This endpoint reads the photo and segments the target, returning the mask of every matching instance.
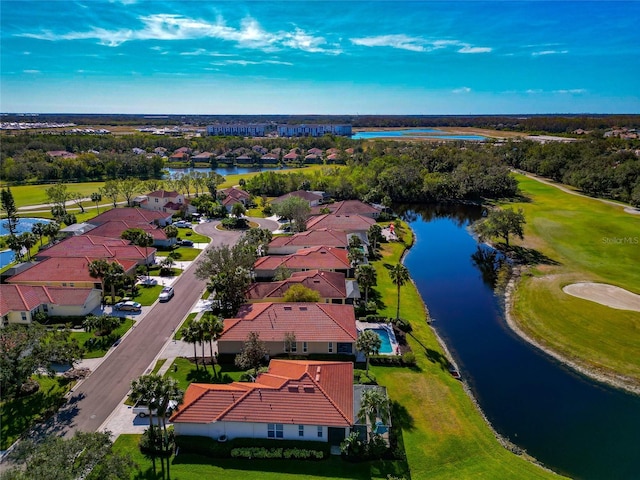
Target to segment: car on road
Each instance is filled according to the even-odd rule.
[[[158,297],[160,302],[166,302],[170,300],[174,295],[174,291],[173,287],[167,286],[166,288],[165,286]]]
[[[149,407],[143,403],[139,402],[132,409],[133,413],[141,417],[142,418],[146,417],[149,413]],[[170,400],[165,414],[168,418],[177,407],[178,403],[174,400]],[[157,410],[152,408],[151,415],[156,416],[157,414]]]
[[[194,242],[190,240],[181,240],[179,243],[180,246],[188,247],[192,247],[194,246]]]
[[[192,226],[193,225],[189,222],[185,221],[179,221],[172,224],[178,228],[191,228]]]
[[[119,311],[124,311],[141,312],[142,308],[142,306],[140,303],[132,301],[125,301],[123,302],[119,302],[114,305],[113,309]]]

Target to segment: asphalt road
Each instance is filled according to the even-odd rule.
[[[72,435],[76,431],[96,432],[123,399],[129,390],[131,381],[150,370],[151,364],[163,347],[172,337],[175,330],[201,296],[207,282],[195,278],[196,259],[174,284],[175,296],[168,303],[158,303],[142,318],[122,341],[86,379],[75,387],[68,401],[53,419],[40,427],[38,434]],[[220,231],[215,229],[216,222],[196,225],[196,231],[212,238],[211,247],[235,243],[242,234],[238,232]],[[277,225],[274,221],[252,218],[264,228],[275,229]]]

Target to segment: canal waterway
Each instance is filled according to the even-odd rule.
[[[436,140],[462,140],[483,141],[488,138],[480,135],[471,135],[451,134],[443,130],[426,128],[413,128],[411,129],[383,130],[379,131],[364,131],[355,133],[351,138],[355,140],[393,138],[415,139],[420,138]]]
[[[433,325],[450,350],[485,414],[497,431],[556,472],[578,479],[640,479],[640,398],[595,382],[576,373],[519,338],[506,326],[501,299],[494,295],[490,282],[493,259],[491,249],[478,243],[468,230],[471,222],[481,217],[481,208],[476,206],[422,206],[399,208],[416,235],[416,243],[406,256],[405,262],[433,318]]]

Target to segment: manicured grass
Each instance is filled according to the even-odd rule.
[[[199,358],[199,369],[196,369],[196,365],[185,358],[176,358],[165,375],[176,379],[179,383],[181,389],[186,390],[189,384],[194,382],[201,383],[229,383],[233,381],[239,381],[244,371],[231,364],[224,364],[215,366],[218,377],[213,374],[210,363],[207,363],[206,371],[201,364],[201,348],[198,343],[196,346]],[[205,356],[209,357],[208,345],[205,344]]]
[[[157,299],[163,288],[163,285],[138,285],[137,295],[134,298],[134,300],[144,306],[148,306],[152,305]]]
[[[181,340],[186,329],[191,323],[195,318],[197,316],[197,312],[191,312],[193,313],[189,313],[179,329],[174,336],[175,340]]]
[[[524,241],[518,243],[525,247],[535,249],[556,264],[536,264],[520,281],[515,297],[513,312],[520,326],[535,339],[577,362],[599,371],[626,375],[640,385],[640,358],[638,354],[640,313],[613,309],[588,301],[569,296],[562,291],[562,287],[575,282],[592,281],[616,285],[640,295],[640,249],[633,239],[640,237],[640,217],[625,213],[622,209],[596,200],[568,194],[554,187],[523,176],[517,176],[522,192],[531,201],[513,204],[513,208],[523,208],[527,221]],[[619,243],[614,239],[626,239],[632,240]]]
[[[386,386],[391,400],[400,404],[400,410],[403,414],[394,419],[394,427],[402,427],[402,434],[412,479],[521,478],[550,478],[554,476],[501,446],[463,389],[461,384],[450,375],[447,368],[447,361],[433,332],[426,322],[427,314],[418,291],[411,282],[401,288],[401,317],[410,321],[414,332],[406,337],[417,359],[417,367],[413,369],[394,367],[371,367],[379,384]],[[397,287],[391,283],[387,266],[398,263],[404,249],[403,243],[383,243],[382,258],[373,263],[378,275],[378,286],[374,288],[381,294],[386,304],[379,314],[395,318],[396,309]],[[412,242],[412,236],[405,224],[396,221],[398,234],[408,245]]]
[[[179,229],[178,239],[183,240],[190,240],[196,243],[208,243],[212,240],[210,238],[200,234],[190,229]]]
[[[1,413],[0,432],[0,450],[5,450],[35,423],[46,418],[57,410],[63,402],[64,395],[69,391],[73,384],[61,377],[51,378],[44,376],[34,376],[40,385],[39,391],[29,396],[2,402],[0,406]]]
[[[181,255],[176,261],[192,261],[203,251],[193,247],[178,247],[172,251],[177,252]],[[158,250],[156,253],[156,257],[165,257],[169,255],[170,251],[162,250]]]
[[[85,354],[83,358],[87,359],[92,358],[99,358],[105,355],[106,353],[117,339],[121,337],[132,327],[134,320],[126,318],[122,324],[108,336],[104,337],[96,337],[93,332],[72,332],[71,336],[76,339],[85,349]],[[93,338],[93,343],[88,346],[86,342]]]
[[[152,374],[157,374],[158,372],[162,367],[166,361],[166,359],[159,359],[153,369],[151,373]]]
[[[402,479],[402,472],[397,470],[397,465],[393,462],[378,461],[374,462],[354,463],[345,462],[339,456],[320,461],[278,460],[212,459],[201,456],[182,453],[171,459],[171,478],[182,480],[200,480],[209,478],[219,480],[281,480],[296,479],[339,480],[354,479],[352,480],[388,479],[387,474],[397,475]],[[151,461],[141,454],[138,447],[140,435],[120,435],[114,444],[114,451],[130,454],[139,467],[132,477],[137,480],[161,478],[154,476]],[[161,467],[157,465],[158,473]]]
[[[45,190],[54,184],[44,184],[42,185],[28,185],[12,186],[11,190],[18,208],[22,206],[44,204],[49,202]],[[97,192],[99,188],[104,187],[104,182],[87,182],[83,183],[66,183],[68,193],[74,193],[78,192],[89,198],[92,192]],[[100,203],[108,203],[108,200]],[[89,204],[92,202],[85,202]]]

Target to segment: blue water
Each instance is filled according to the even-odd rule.
[[[393,353],[392,347],[388,333],[385,329],[381,328],[376,328],[372,329],[369,329],[377,334],[380,338],[382,342],[379,351],[382,354]]]
[[[194,172],[209,173],[207,172],[214,171],[223,176],[238,174],[244,174],[272,170],[282,170],[287,168],[273,167],[251,167],[231,166],[229,167],[205,168],[170,168],[166,169],[168,173],[164,178],[172,178],[179,174],[184,174]]]
[[[600,384],[579,375],[520,339],[506,326],[501,305],[470,256],[477,252],[478,244],[468,231],[469,220],[479,218],[481,209],[474,207],[439,207],[418,212],[409,211],[407,217],[418,239],[404,260],[434,320],[434,326],[450,349],[485,414],[496,430],[555,471],[578,479],[640,479],[640,398]]]
[[[8,265],[12,262],[14,261],[14,252],[11,250],[3,250],[1,251],[0,252],[0,268],[3,268]]]
[[[32,226],[36,223],[50,223],[52,220],[48,220],[39,218],[26,218],[20,217],[17,226],[16,230],[18,234],[26,232],[31,232]],[[6,218],[0,219],[0,236],[9,234],[8,230],[5,226],[6,222]]]
[[[373,131],[359,132],[350,137],[355,140],[366,139],[389,138],[421,138],[447,140],[468,140],[481,141],[486,140],[486,137],[477,135],[461,135],[449,134],[443,130],[424,128],[417,128],[413,129],[394,130],[384,131]]]

